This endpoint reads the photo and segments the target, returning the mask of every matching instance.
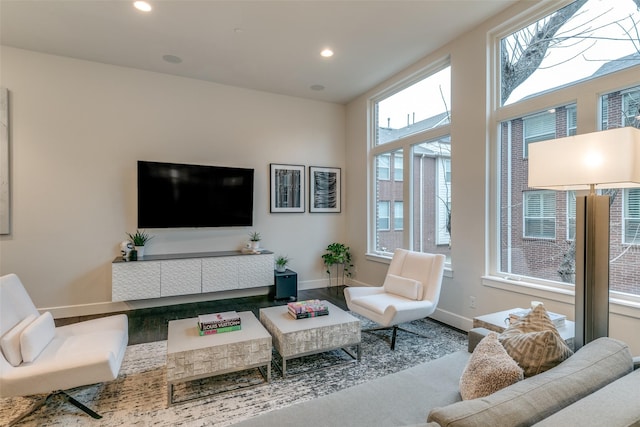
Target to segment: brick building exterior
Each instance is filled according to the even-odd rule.
[[[560,273],[563,261],[572,258],[573,231],[575,216],[575,209],[570,205],[576,201],[570,192],[555,192],[555,236],[540,238],[526,237],[524,219],[525,199],[527,191],[537,191],[528,187],[528,163],[526,151],[524,124],[526,117],[503,123],[500,130],[501,146],[500,239],[501,243],[500,270],[505,273],[573,283],[574,277],[563,277]],[[640,244],[623,243],[623,189],[611,193],[610,230],[610,282],[611,290],[640,295]],[[630,124],[623,122],[625,115],[623,111],[623,94],[619,92],[608,94],[603,103],[603,128],[615,128]],[[555,138],[565,137],[570,131],[571,127],[567,119],[571,117],[569,108],[561,107],[550,113],[555,117]]]

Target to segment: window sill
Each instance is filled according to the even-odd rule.
[[[482,285],[489,287],[522,294],[534,297],[547,299],[573,305],[575,301],[575,293],[572,286],[555,285],[549,284],[528,282],[515,278],[503,278],[495,276],[482,276]],[[617,293],[610,294],[610,312],[614,314],[622,315],[634,318],[640,319],[640,297],[622,295]]]

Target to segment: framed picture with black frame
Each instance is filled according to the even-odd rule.
[[[276,164],[272,163],[270,166],[270,212],[275,213],[298,213],[305,212],[305,165]]]
[[[341,168],[309,166],[309,173],[310,190],[309,203],[309,211],[313,213],[337,213],[341,212]]]

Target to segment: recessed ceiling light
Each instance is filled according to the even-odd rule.
[[[322,50],[320,54],[324,57],[326,58],[331,57],[335,54],[334,53],[331,49],[327,48],[323,50]]]
[[[324,85],[316,84],[310,87],[311,89],[317,91],[321,91],[325,89]]]
[[[174,64],[177,64],[182,62],[182,60],[180,57],[173,55],[169,55],[167,54],[162,57],[164,61]]]
[[[152,10],[152,8],[150,4],[148,2],[144,1],[135,1],[133,4],[135,8],[139,10],[144,12],[148,12]]]

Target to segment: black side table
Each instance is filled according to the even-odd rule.
[[[274,271],[275,277],[274,276],[276,292],[275,295],[275,300],[288,299],[291,301],[297,300],[297,273],[291,270],[287,269],[283,272]]]

